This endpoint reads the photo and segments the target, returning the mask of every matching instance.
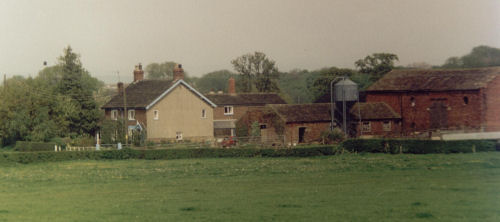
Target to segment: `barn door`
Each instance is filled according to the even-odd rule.
[[[436,101],[432,103],[432,104],[429,111],[430,115],[430,128],[433,129],[444,129],[448,127],[447,122],[447,106],[441,101]]]

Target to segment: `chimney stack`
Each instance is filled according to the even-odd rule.
[[[236,94],[235,85],[235,79],[232,77],[230,77],[228,81],[228,93],[231,94]]]
[[[118,82],[117,85],[117,91],[119,95],[122,95],[124,91],[122,90],[124,90],[124,86],[123,82]]]
[[[134,72],[134,82],[140,81],[144,79],[144,71],[142,69],[142,65],[140,62],[137,66],[136,64],[133,74]]]
[[[173,72],[173,80],[175,81],[184,79],[184,71],[181,64],[177,64],[174,69]]]

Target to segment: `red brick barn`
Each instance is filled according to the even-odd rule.
[[[262,143],[283,143],[286,145],[292,145],[302,143],[321,142],[321,133],[330,129],[331,122],[330,111],[331,104],[326,103],[321,104],[272,104],[257,108],[251,109],[239,120],[245,122],[245,125],[250,126],[255,122],[259,123],[261,139]]]
[[[383,102],[374,102],[370,103],[357,103],[351,108],[350,113],[354,120],[350,123],[354,125],[357,138],[358,137],[362,137],[366,138],[373,137],[399,137],[401,133],[401,116],[393,110],[390,106]]]
[[[369,87],[366,92],[366,102],[385,102],[397,113],[401,116],[402,135],[406,136],[422,134],[428,135],[434,132],[453,131],[500,131],[500,67],[493,67],[489,68],[461,69],[417,70],[393,70]]]

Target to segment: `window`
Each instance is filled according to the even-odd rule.
[[[182,132],[176,132],[176,140],[180,141],[181,140],[183,139],[183,135]]]
[[[117,120],[118,116],[118,110],[111,110],[111,119],[113,120]]]
[[[206,118],[206,110],[204,109],[202,109],[201,116],[202,118]]]
[[[224,115],[233,115],[233,106],[225,106],[224,109]]]
[[[467,96],[465,96],[464,98],[463,96],[463,101],[464,105],[467,105],[469,102],[469,100]]]
[[[384,132],[385,131],[391,131],[391,122],[389,121],[384,121],[382,127]]]
[[[414,107],[416,104],[416,102],[414,97],[411,97],[410,100],[411,107]]]
[[[371,126],[370,122],[363,122],[362,125],[362,132],[370,132],[371,130]]]
[[[153,112],[154,116],[155,117],[152,119],[157,120],[159,119],[159,111],[158,110],[154,110]]]
[[[129,110],[128,113],[128,119],[131,120],[135,120],[135,110]]]

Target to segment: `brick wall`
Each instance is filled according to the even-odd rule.
[[[485,123],[485,131],[500,131],[500,77],[496,77],[495,79],[488,84],[486,88],[482,89],[485,99],[485,113],[484,117]]]
[[[135,126],[137,123],[137,121],[145,126],[147,126],[146,110],[135,110],[135,120],[128,120],[128,114],[124,116],[126,116],[128,121],[127,122],[128,125],[131,126]],[[105,112],[105,118],[107,119],[111,119],[111,109],[106,109]],[[123,117],[123,110],[118,110],[118,117],[121,118]],[[127,111],[128,113],[128,110]]]
[[[431,92],[413,92],[395,93],[389,92],[383,93],[367,92],[367,102],[385,102],[393,108],[393,110],[400,114],[402,118],[402,128],[403,134],[410,134],[414,132],[427,131],[431,129],[434,121],[432,115],[437,115],[431,108],[437,103],[442,104],[447,109],[443,110],[445,128],[452,130],[476,130],[481,129],[483,123],[482,118],[484,111],[484,101],[479,90],[472,90],[468,91]],[[468,101],[466,105],[464,98]],[[414,102],[412,106],[412,97]]]
[[[356,132],[358,137],[361,136],[367,136],[388,137],[400,137],[401,135],[401,121],[397,120],[368,120],[362,122],[370,122],[370,124],[371,128],[369,132],[361,132],[361,127],[359,123],[360,122],[356,122]],[[390,131],[386,131],[383,129],[383,125],[384,121],[389,121],[390,123]]]
[[[250,108],[247,106],[233,106],[233,115],[225,115],[224,112],[224,106],[222,105],[218,106],[214,109],[214,120],[221,120],[234,119],[238,119],[242,117],[247,111]]]
[[[321,132],[328,130],[330,126],[330,122],[317,122],[313,123],[287,123],[285,127],[285,145],[292,144],[299,144],[299,128],[306,127],[304,137],[304,143],[319,142],[321,141]]]

